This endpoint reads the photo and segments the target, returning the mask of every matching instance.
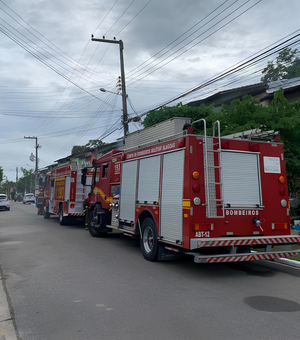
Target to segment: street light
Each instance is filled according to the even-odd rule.
[[[35,190],[37,194],[38,180],[38,148],[42,148],[40,147],[42,146],[38,145],[38,138],[34,136],[30,137],[32,136],[24,136],[25,139],[35,139],[36,143],[35,150],[36,148],[35,165]]]
[[[138,122],[142,119],[141,118],[140,116],[135,116],[137,117],[129,118],[128,117],[127,123],[132,122]],[[118,93],[107,90],[104,88],[103,88],[98,89],[102,92],[107,92],[118,95],[122,96],[122,93]],[[128,98],[128,95],[126,95],[126,98]]]
[[[98,89],[102,92],[107,92],[118,95],[122,96],[122,94],[120,93],[113,92],[105,89],[103,88]],[[127,95],[126,96],[127,98]]]

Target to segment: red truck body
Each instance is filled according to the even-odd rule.
[[[81,184],[81,170],[78,170],[77,164],[76,162],[72,162],[66,165],[55,167],[47,176],[46,181],[44,198],[45,202],[44,211],[44,217],[48,218],[52,215],[58,215],[60,224],[66,224],[70,217],[84,218],[83,206],[83,202],[87,196],[89,191]],[[89,180],[87,184],[91,184],[92,173],[88,173]]]
[[[126,150],[114,150],[94,161],[94,181],[92,185],[92,208],[90,214],[89,228],[92,236],[101,236],[115,228],[130,236],[139,236],[142,253],[147,260],[170,259],[181,253],[193,254],[195,262],[227,262],[269,259],[296,255],[299,251],[284,250],[272,251],[274,246],[280,246],[300,242],[300,237],[290,235],[289,199],[286,176],[283,145],[277,142],[227,139],[222,138],[192,135],[189,128],[173,136],[153,140],[133,146]]]

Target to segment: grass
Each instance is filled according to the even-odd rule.
[[[299,254],[296,256],[287,258],[295,261],[300,261],[300,254]],[[300,248],[300,244],[298,243],[296,244],[295,244],[291,246],[291,250],[295,250]]]

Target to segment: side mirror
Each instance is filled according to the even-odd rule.
[[[85,169],[82,169],[81,184],[85,186],[86,184],[87,172],[87,168],[83,168]]]

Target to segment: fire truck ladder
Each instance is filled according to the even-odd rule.
[[[216,121],[213,126],[213,137],[207,137],[206,124],[205,119],[200,119],[192,123],[192,125],[197,122],[203,121],[204,127],[204,139],[203,143],[204,147],[204,162],[205,184],[206,208],[206,216],[209,218],[224,218],[224,210],[223,189],[223,185],[221,181],[221,147],[220,126],[220,122]],[[215,136],[215,131],[216,125],[218,130],[218,137]],[[219,182],[216,182],[216,171],[218,174]],[[217,198],[217,188],[219,188],[219,194],[220,198]],[[219,140],[214,145],[214,140],[216,138]],[[217,162],[215,162],[215,155],[217,152]],[[219,209],[217,209],[221,207],[221,215]],[[217,147],[215,150],[215,145]]]

